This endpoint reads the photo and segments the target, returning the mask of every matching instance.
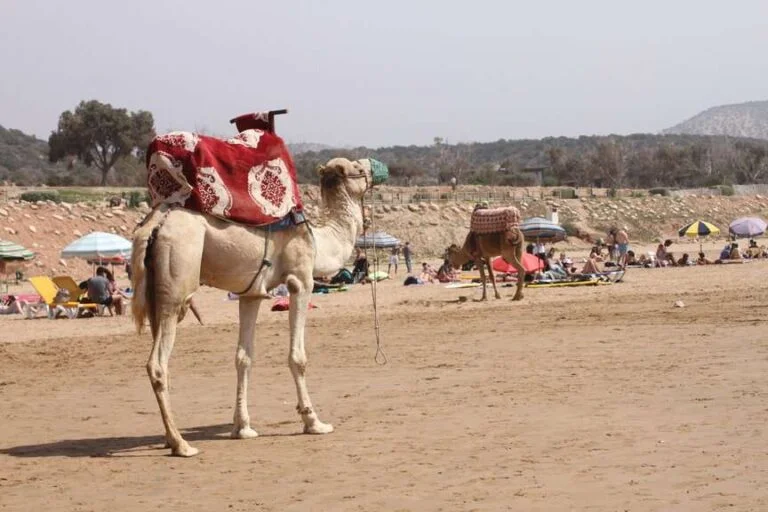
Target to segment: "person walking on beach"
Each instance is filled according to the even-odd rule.
[[[398,264],[399,262],[400,246],[396,244],[392,249],[390,254],[388,267],[387,274],[392,275],[397,275]],[[392,266],[394,266],[394,274],[391,273]]]
[[[403,248],[403,255],[408,275],[412,273],[412,249],[408,240]]]

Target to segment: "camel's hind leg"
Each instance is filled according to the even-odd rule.
[[[308,392],[305,379],[307,360],[304,343],[304,333],[312,283],[311,278],[308,284],[302,284],[296,277],[292,276],[286,281],[291,292],[290,299],[289,319],[290,325],[290,342],[289,365],[296,387],[298,399],[297,410],[301,416],[304,423],[304,432],[312,434],[325,434],[333,431],[333,425],[321,422],[313,408]]]
[[[261,299],[248,297],[241,297],[239,303],[239,313],[240,327],[237,352],[235,362],[237,373],[237,391],[232,434],[233,438],[247,439],[257,437],[257,432],[251,428],[248,410],[247,397],[248,384],[252,361],[256,321],[261,303]]]
[[[175,424],[170,406],[169,385],[168,363],[174,344],[176,333],[177,319],[175,315],[170,315],[160,320],[158,336],[155,338],[147,366],[147,370],[161,413],[166,432],[166,440],[174,455],[187,457],[196,455],[199,451],[191,446],[184,440]]]
[[[502,256],[506,262],[514,266],[517,271],[517,277],[518,277],[516,294],[514,296],[512,300],[516,301],[523,299],[523,292],[525,277],[525,269],[522,263],[523,251],[523,236],[519,237],[520,242],[512,245],[506,250]]]
[[[200,268],[205,231],[201,224],[189,223],[183,212],[170,212],[163,227],[156,227],[153,232],[154,242],[147,244],[146,289],[146,300],[153,337],[153,345],[147,365],[147,371],[159,406],[166,432],[166,440],[174,455],[188,457],[197,454],[198,450],[190,446],[182,437],[174,421],[170,405],[168,364],[176,337],[177,325],[183,314],[187,301],[199,286]]]

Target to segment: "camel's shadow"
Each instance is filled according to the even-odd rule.
[[[62,440],[44,444],[26,445],[0,449],[0,454],[16,457],[28,457],[32,458],[61,456],[66,457],[106,457],[154,455],[155,450],[166,450],[170,455],[170,451],[165,446],[165,438],[161,435],[117,437],[110,437]],[[232,424],[218,424],[209,426],[191,427],[182,431],[184,438],[189,441],[214,440],[229,440]]]

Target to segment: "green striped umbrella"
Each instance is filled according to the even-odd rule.
[[[0,260],[30,260],[34,258],[35,254],[22,246],[7,240],[0,240]]]

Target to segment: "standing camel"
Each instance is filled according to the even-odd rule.
[[[455,244],[447,248],[445,256],[456,270],[469,261],[477,261],[483,287],[481,300],[487,300],[485,269],[486,265],[496,300],[501,298],[497,289],[490,258],[500,256],[508,263],[515,267],[518,276],[516,293],[512,300],[521,300],[523,296],[525,270],[522,264],[524,236],[519,227],[519,213],[517,209],[512,207],[489,210],[485,209],[477,209],[473,212],[470,231],[461,247]]]
[[[232,437],[244,439],[257,437],[257,432],[251,427],[247,404],[247,386],[252,361],[256,320],[262,300],[270,297],[267,291],[284,282],[290,291],[290,348],[288,362],[295,383],[298,400],[297,410],[303,420],[305,433],[322,434],[333,432],[333,426],[320,421],[311,403],[305,380],[307,361],[304,344],[304,334],[307,311],[313,284],[313,274],[330,274],[342,267],[351,254],[356,240],[363,230],[362,198],[372,183],[369,165],[336,157],[320,168],[322,215],[317,225],[301,224],[274,232],[225,221],[213,216],[185,209],[160,205],[151,212],[135,234],[132,254],[134,298],[131,304],[137,328],[141,332],[145,319],[149,320],[153,341],[147,368],[164,423],[166,440],[174,455],[189,457],[199,452],[183,439],[174,421],[170,405],[168,363],[175,340],[177,324],[183,317],[196,290],[203,284],[239,294],[240,327],[235,361],[237,381]]]

